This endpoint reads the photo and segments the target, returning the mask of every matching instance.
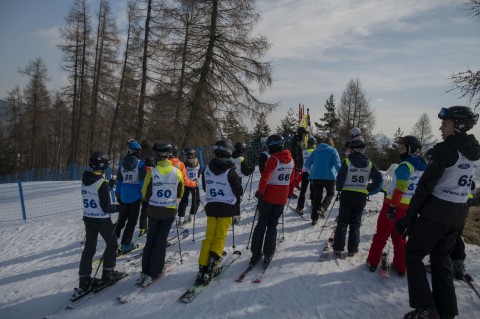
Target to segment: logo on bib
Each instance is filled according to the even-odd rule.
[[[458,168],[462,169],[466,169],[470,168],[470,164],[466,163],[461,163],[463,164],[458,165]]]

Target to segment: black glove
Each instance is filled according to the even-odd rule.
[[[260,194],[258,190],[257,190],[254,196],[258,199],[260,199],[264,196],[261,194]]]
[[[113,204],[114,210],[114,212],[117,212],[121,214],[125,213],[127,209],[126,210],[126,206],[123,204]]]
[[[110,189],[114,188],[116,184],[116,180],[114,179],[110,179],[108,183],[109,183],[109,185]]]
[[[408,214],[396,222],[395,227],[396,231],[404,238],[409,234],[412,227],[416,219],[414,216]]]
[[[240,217],[238,214],[237,216],[233,216],[232,221],[234,225],[238,225],[240,221]]]
[[[119,194],[115,194],[115,196],[117,203],[121,204],[122,203],[121,200],[121,196]]]
[[[387,212],[387,216],[388,220],[395,220],[395,213],[396,207],[394,207],[390,206],[388,211]]]

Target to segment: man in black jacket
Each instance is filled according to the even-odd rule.
[[[406,216],[397,222],[396,228],[399,233],[410,236],[405,249],[410,306],[417,309],[406,314],[403,318],[454,318],[458,313],[455,291],[453,281],[452,263],[450,257],[455,245],[457,237],[464,225],[467,215],[467,200],[476,167],[475,161],[480,160],[480,145],[474,136],[465,134],[477,123],[479,115],[470,108],[463,106],[453,106],[449,108],[442,108],[438,116],[443,121],[440,130],[444,141],[435,145],[431,160],[424,173],[420,179],[414,195],[411,200]],[[432,282],[432,291],[427,280],[423,258],[430,253]]]

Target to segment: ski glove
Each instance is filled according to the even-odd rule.
[[[395,213],[396,207],[390,206],[388,211],[387,212],[387,216],[388,220],[395,220]]]
[[[416,219],[417,218],[413,216],[408,214],[396,222],[395,227],[396,231],[404,238],[408,236],[413,225]]]
[[[121,200],[121,196],[119,194],[115,194],[115,196],[117,203],[121,204],[122,203]]]
[[[257,190],[255,194],[255,196],[257,199],[261,199],[263,196],[264,195],[260,194],[258,190]]]
[[[109,183],[109,185],[110,189],[114,188],[116,183],[116,180],[114,179],[110,179],[108,183]]]
[[[240,217],[239,215],[237,216],[233,216],[232,220],[234,225],[238,225],[240,221]]]

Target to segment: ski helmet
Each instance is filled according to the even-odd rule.
[[[194,148],[188,148],[184,150],[184,152],[186,156],[187,159],[191,159],[195,158],[196,154],[196,152]]]
[[[155,153],[157,157],[158,160],[164,159],[169,157],[172,153],[172,145],[168,143],[162,142],[158,142],[153,145],[152,149]]]
[[[423,148],[421,142],[414,136],[408,135],[399,138],[399,144],[403,144],[405,145],[407,150],[406,154],[411,155],[416,153]]]
[[[178,155],[178,148],[176,144],[171,144],[172,150],[172,155],[171,153],[170,157],[177,157]]]
[[[479,118],[479,114],[475,113],[473,109],[469,107],[465,106],[452,106],[448,108],[442,108],[437,116],[441,119],[449,119],[453,120],[454,124],[454,130],[464,133],[473,128],[476,124]]]
[[[233,148],[230,142],[226,140],[220,140],[214,143],[213,149],[215,156],[221,158],[229,158],[231,157]]]
[[[127,143],[127,150],[128,154],[136,154],[141,151],[141,146],[136,140],[132,139],[130,139]]]
[[[365,143],[361,140],[351,140],[349,144],[348,149],[353,152],[364,153],[365,149]]]
[[[144,158],[144,161],[146,165],[150,167],[154,167],[155,165],[155,160],[153,156],[148,156]]]
[[[268,150],[269,153],[272,154],[276,152],[282,151],[285,143],[285,142],[284,138],[281,135],[275,134],[268,136],[266,143]]]
[[[240,153],[244,153],[247,148],[247,144],[243,142],[237,142],[234,146],[236,152]]]
[[[91,156],[89,160],[89,166],[94,170],[105,170],[108,168],[110,161],[109,157],[107,155],[100,151],[95,151]]]
[[[361,130],[357,127],[355,127],[351,129],[351,137],[353,138],[361,135]]]
[[[311,146],[316,145],[317,145],[317,141],[314,137],[310,137],[307,141],[307,144]]]

